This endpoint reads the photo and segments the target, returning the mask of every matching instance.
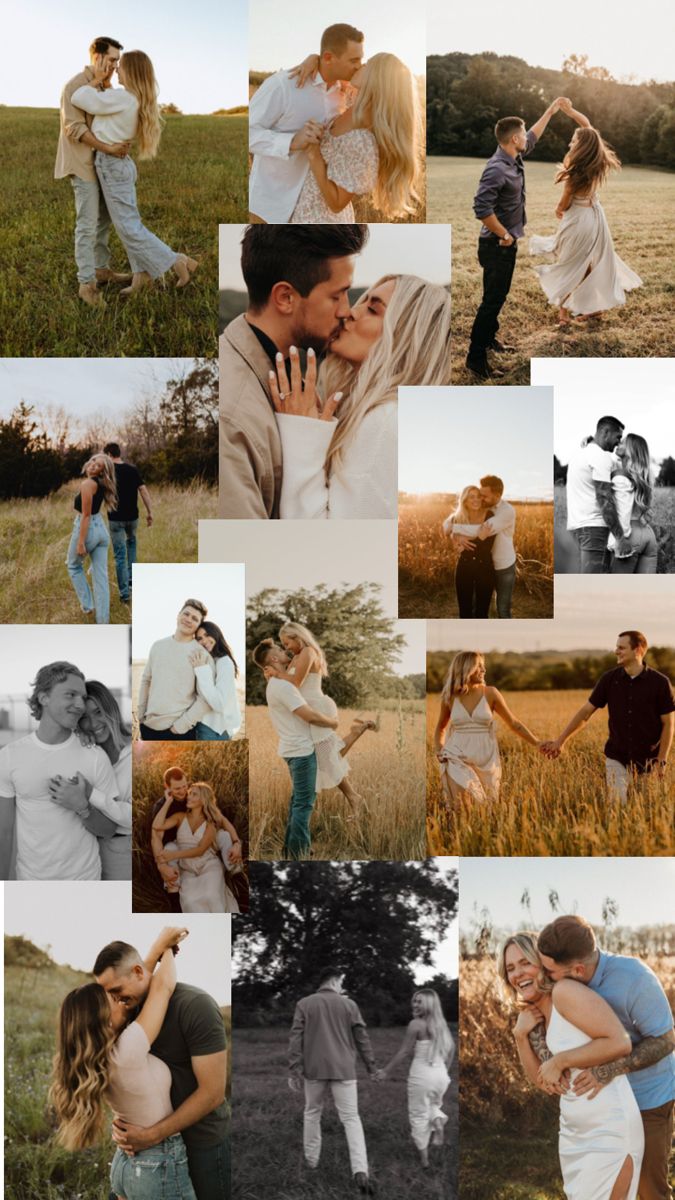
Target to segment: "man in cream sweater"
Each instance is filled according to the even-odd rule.
[[[195,647],[195,632],[208,613],[200,600],[187,599],[178,614],[176,629],[173,635],[153,643],[141,680],[137,704],[137,713],[141,739],[162,741],[181,740],[194,740],[194,727],[209,708],[209,703],[197,694],[195,669],[190,659]]]

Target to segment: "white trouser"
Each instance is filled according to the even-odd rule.
[[[445,1124],[448,1118],[441,1108],[443,1097],[450,1081],[444,1064],[431,1065],[415,1061],[411,1066],[407,1084],[408,1113],[412,1140],[419,1150],[425,1150],[429,1144],[434,1122],[439,1119]]]
[[[310,1166],[317,1166],[321,1151],[321,1119],[326,1092],[330,1089],[347,1141],[352,1174],[368,1172],[367,1154],[364,1133],[358,1110],[357,1080],[304,1080],[305,1100],[303,1135],[304,1156]]]
[[[615,760],[606,757],[606,780],[609,799],[623,803],[628,800],[628,789],[634,775],[627,767]]]

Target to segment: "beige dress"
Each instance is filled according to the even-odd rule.
[[[335,136],[328,129],[321,142],[321,153],[326,162],[328,179],[353,195],[367,195],[376,186],[379,157],[376,140],[369,130],[358,128]],[[289,223],[354,223],[354,210],[351,201],[339,212],[332,211],[325,202],[313,173],[310,168]]]
[[[442,786],[454,801],[466,794],[476,801],[494,801],[498,799],[501,777],[501,766],[496,731],[496,723],[484,693],[473,711],[469,713],[459,697],[453,698],[450,727],[444,747],[446,759],[440,763]]]
[[[309,730],[314,746],[317,762],[316,793],[334,788],[349,774],[349,766],[346,758],[339,753],[344,747],[344,743],[334,730],[310,724]],[[337,718],[338,710],[334,700],[322,692],[321,676],[316,672],[309,672],[297,689],[310,707],[326,716]],[[294,673],[292,666],[288,674]]]

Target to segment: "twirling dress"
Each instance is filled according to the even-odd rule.
[[[358,128],[336,135],[327,130],[320,144],[321,153],[327,165],[327,178],[351,194],[359,196],[369,194],[374,188],[377,181],[379,154],[376,139],[368,129]],[[339,212],[332,211],[325,201],[311,168],[308,172],[299,197],[290,219],[290,223],[353,223],[355,218],[351,201]]]
[[[412,1140],[418,1149],[423,1150],[428,1147],[435,1120],[440,1119],[444,1126],[448,1119],[441,1107],[443,1097],[450,1082],[450,1077],[445,1063],[441,1057],[430,1058],[431,1039],[420,1039],[416,1042],[407,1082],[408,1111]]]
[[[339,754],[345,744],[333,730],[310,724],[309,729],[314,746],[317,762],[316,792],[335,788],[349,772],[349,766],[345,757]],[[309,672],[298,689],[309,706],[324,715],[335,718],[339,714],[334,700],[322,693],[321,678],[318,672]],[[288,671],[291,676],[294,672],[292,666]]]
[[[238,912],[239,909],[235,898],[226,886],[222,862],[219,855],[213,847],[209,847],[201,856],[177,860],[180,871],[180,904],[183,912]],[[177,850],[191,850],[198,846],[206,830],[206,820],[192,833],[188,820],[184,819],[179,825],[176,837]]]
[[[557,234],[546,237],[531,235],[529,243],[529,254],[549,254],[555,259],[552,263],[534,268],[543,289],[551,304],[564,307],[574,314],[588,314],[607,310],[624,304],[627,292],[642,285],[642,280],[615,252],[611,233],[600,201],[596,196],[574,199],[563,215]]]
[[[501,777],[501,765],[496,732],[496,723],[484,693],[473,711],[469,713],[459,697],[453,698],[450,727],[444,747],[447,757],[440,765],[442,784],[453,800],[459,800],[465,794],[478,801],[493,801],[498,799]]]
[[[591,1100],[584,1096],[578,1096],[570,1089],[560,1098],[559,1150],[566,1200],[608,1200],[626,1157],[633,1159],[633,1176],[626,1200],[636,1200],[644,1145],[644,1131],[639,1109],[627,1077],[622,1075],[614,1078]],[[553,1054],[585,1045],[592,1039],[560,1015],[554,1003],[546,1036],[547,1045]]]

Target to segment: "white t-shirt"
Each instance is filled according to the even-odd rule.
[[[566,492],[567,496],[567,529],[572,530],[587,527],[602,527],[607,525],[598,504],[594,482],[611,482],[611,470],[615,462],[612,452],[603,450],[597,443],[593,441],[578,449],[569,461]]]
[[[65,742],[53,745],[42,742],[35,732],[9,744],[0,751],[0,797],[16,797],[17,880],[100,880],[101,868],[97,838],[88,831],[75,813],[52,802],[48,788],[50,779],[59,774],[68,780],[80,772],[93,788],[90,802],[105,811],[118,790],[112,767],[106,754],[98,747],[84,747],[74,733]]]
[[[315,751],[309,724],[299,717],[295,716],[295,710],[306,705],[306,701],[295,686],[288,681],[275,678],[270,678],[267,684],[266,695],[270,718],[279,736],[278,754],[285,758],[308,756]]]

